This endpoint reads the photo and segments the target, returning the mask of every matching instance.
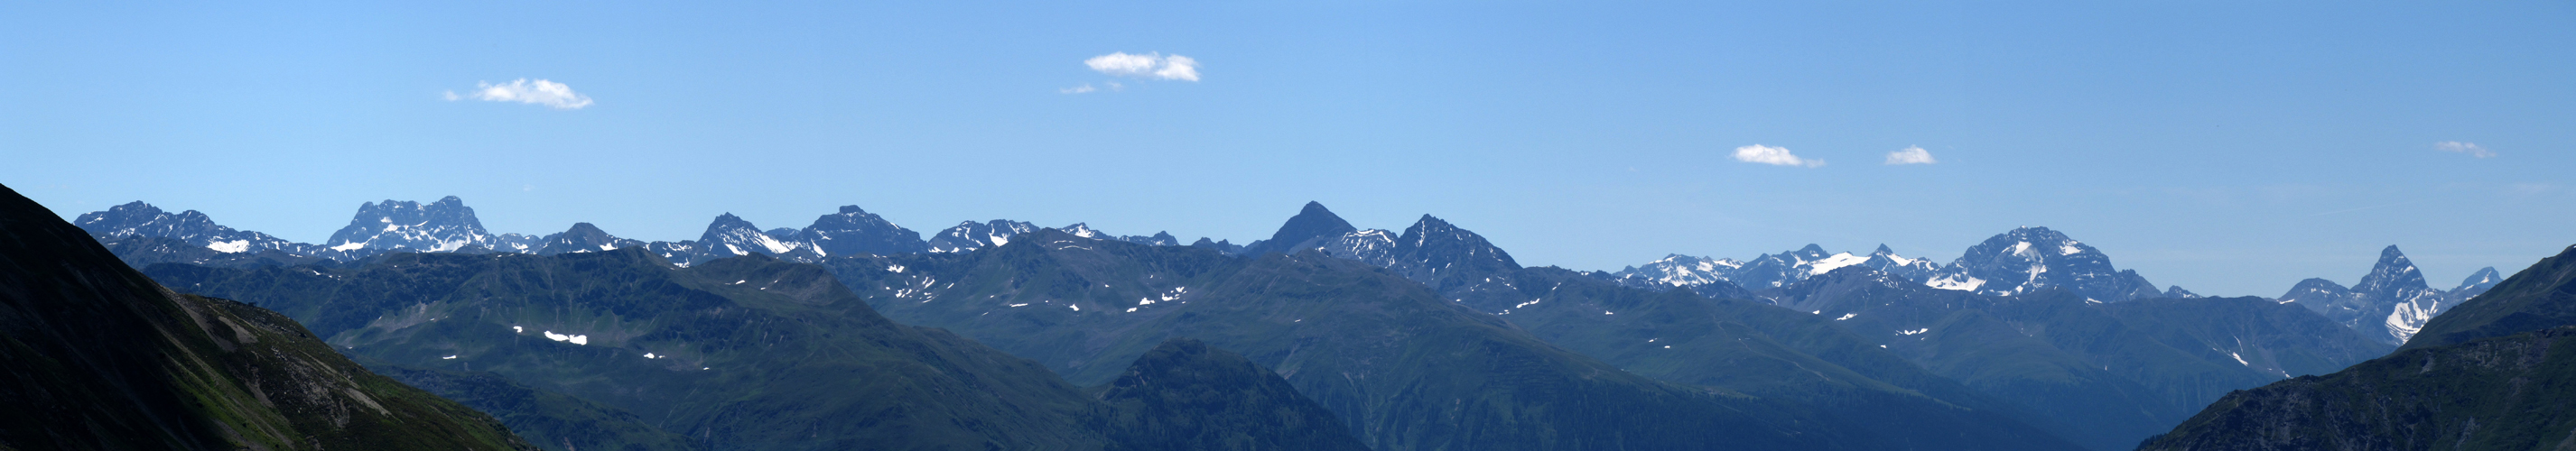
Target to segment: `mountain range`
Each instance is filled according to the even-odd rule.
[[[477,387],[451,396],[474,402],[531,437],[658,449],[832,446],[886,438],[972,437],[989,446],[1064,442],[1081,449],[1154,449],[1347,437],[1371,449],[1692,448],[1715,438],[1799,449],[2127,449],[2231,391],[2341,369],[2402,344],[2318,306],[2342,303],[2359,312],[2394,309],[2426,291],[2453,305],[2495,284],[2492,268],[2454,291],[2426,290],[2402,257],[2355,289],[2295,291],[2282,299],[2201,297],[2177,286],[2160,290],[2090,246],[2043,227],[2018,228],[1983,241],[1946,265],[1896,254],[1883,245],[1866,257],[1809,247],[1743,261],[1678,255],[1614,273],[1525,266],[1477,234],[1428,214],[1400,232],[1358,228],[1311,201],[1269,238],[1241,246],[1203,238],[1184,247],[1172,236],[1112,236],[1079,224],[1054,229],[1008,220],[961,223],[926,239],[851,205],[802,229],[764,229],[723,214],[696,241],[646,242],[614,237],[586,223],[542,238],[487,234],[453,198],[422,206],[371,202],[334,246],[217,244],[266,236],[220,228],[194,211],[168,215],[139,202],[80,217],[79,224],[128,263],[183,291],[259,302],[294,317],[352,355],[433,388]],[[1112,390],[1159,352],[1248,361],[1333,418],[1338,432],[1312,428],[1321,416],[1275,407],[1276,417],[1227,417],[1294,428],[1250,436],[1218,434],[1148,445],[1133,431],[1234,423],[1189,420],[1223,403],[1176,409],[1169,395]],[[806,368],[887,368],[929,364],[938,376],[999,382],[904,382],[938,392],[871,392],[872,399],[940,400],[944,385],[994,383],[1001,388],[879,428],[783,429],[876,403],[819,395],[861,389],[814,380]],[[695,388],[683,399],[646,396],[712,381],[663,375],[602,380],[597,374],[659,374],[610,357],[556,358],[529,349],[597,344],[688,366],[758,369],[725,384],[811,388],[752,393]],[[486,325],[539,326],[502,337],[438,322],[468,316]],[[875,346],[945,349],[908,355],[822,337],[862,336]],[[838,349],[828,363],[780,362],[772,355],[812,355]],[[1251,399],[1285,399],[1276,388],[1236,384]],[[708,348],[706,330],[726,331],[729,354]],[[924,426],[939,423],[1014,425],[1000,430]],[[796,334],[729,324],[798,324]],[[955,363],[1027,359],[1024,366]]]
[[[965,222],[922,240],[921,235],[854,206],[842,206],[837,213],[822,215],[805,228],[764,230],[730,213],[716,216],[697,240],[648,242],[616,237],[588,223],[577,223],[564,232],[540,236],[488,232],[461,199],[450,196],[428,203],[390,200],[362,203],[350,223],[321,244],[295,243],[257,232],[236,230],[213,222],[206,214],[192,210],[172,214],[139,200],[79,216],[73,223],[111,247],[132,249],[117,253],[138,267],[165,262],[226,265],[311,263],[321,261],[350,262],[391,252],[515,253],[544,255],[642,248],[682,266],[755,253],[796,261],[810,262],[836,255],[963,252],[1007,243],[1011,237],[1040,228],[1018,221]],[[1085,237],[1100,237],[1151,245],[1178,246],[1180,240],[1168,234],[1111,237],[1079,223],[1057,229]]]
[[[1723,282],[1752,290],[1778,288],[1845,267],[1860,266],[1912,280],[1931,287],[2000,296],[2031,293],[2056,286],[2098,303],[2150,298],[2195,296],[2177,286],[2161,292],[2132,270],[2118,270],[2101,251],[2045,227],[2021,227],[1990,238],[1968,249],[1962,256],[1945,265],[1936,265],[1926,259],[1902,257],[1883,245],[1867,256],[1857,256],[1847,252],[1829,254],[1817,244],[1745,261],[1674,254],[1640,266],[1631,266],[1609,275],[1627,286],[1696,288]]]

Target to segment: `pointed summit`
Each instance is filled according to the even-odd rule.
[[[1245,247],[1243,253],[1247,255],[1256,256],[1274,252],[1287,253],[1302,247],[1308,240],[1329,239],[1359,230],[1318,203],[1311,201],[1302,208],[1300,213],[1290,218],[1267,240],[1259,241]]]
[[[2452,290],[2454,293],[2472,290],[2482,292],[2503,280],[2503,276],[2492,266],[2483,268],[2469,276],[2457,287]]]
[[[1890,247],[1880,243],[1872,253],[1871,256],[1893,255],[1895,254]]]
[[[2448,300],[2444,304],[2457,305],[2484,293],[2505,279],[2494,267],[2486,267],[2478,271],[2467,278],[2458,286],[2444,293]]]
[[[2400,292],[2430,291],[2430,287],[2416,266],[2396,246],[2392,245],[2384,248],[2371,273],[2362,278],[2353,288],[2354,291],[2370,295],[2398,298],[2402,297]]]

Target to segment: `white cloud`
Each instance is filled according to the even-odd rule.
[[[2496,154],[2474,143],[2454,141],[2447,141],[2434,144],[2435,149],[2440,151],[2467,154],[2477,158],[2485,158],[2494,157]]]
[[[1791,166],[1819,167],[1826,164],[1823,160],[1803,159],[1793,154],[1787,148],[1773,147],[1758,144],[1736,148],[1733,154],[1733,158],[1739,161],[1774,165]]]
[[[1938,163],[1929,152],[1917,146],[1910,146],[1904,149],[1886,154],[1884,165],[1933,164]]]
[[[1198,64],[1193,58],[1177,55],[1163,56],[1158,53],[1140,54],[1117,53],[1098,56],[1085,60],[1084,64],[1094,70],[1108,75],[1163,80],[1199,81]]]
[[[533,80],[519,79],[508,83],[496,84],[478,81],[478,88],[469,95],[459,95],[451,91],[443,93],[442,97],[449,101],[471,98],[476,100],[502,102],[514,102],[543,105],[558,109],[582,109],[594,103],[592,99],[575,92],[567,85],[542,79]]]
[[[1083,85],[1075,87],[1058,89],[1061,94],[1079,94],[1090,93],[1098,90],[1091,85],[1087,83]]]

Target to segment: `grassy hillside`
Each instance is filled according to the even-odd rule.
[[[1368,448],[1351,435],[1345,426],[1329,411],[1298,394],[1292,386],[1272,372],[1237,355],[1186,338],[1168,340],[1136,360],[1129,370],[1111,383],[1090,389],[1107,408],[1097,427],[1109,433],[1112,451],[1255,451],[1263,448],[1323,451],[1364,451]]]

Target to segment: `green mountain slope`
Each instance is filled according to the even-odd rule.
[[[1184,337],[1167,341],[1138,358],[1127,372],[1109,384],[1091,389],[1110,411],[1100,416],[1098,429],[1109,432],[1111,450],[1155,451],[1292,449],[1322,451],[1367,451],[1331,412],[1296,393],[1295,389],[1275,374],[1239,356]]]
[[[133,271],[80,230],[12,190],[0,186],[0,363],[0,440],[0,449],[476,449],[485,450],[534,449],[488,416],[377,375],[341,357],[293,321],[269,311],[229,301],[173,294]]]
[[[616,408],[586,401],[566,395],[530,388],[489,372],[452,371],[394,366],[372,366],[370,370],[493,416],[528,440],[549,451],[596,450],[644,451],[701,449],[686,437],[653,427],[632,414]]]
[[[2245,450],[2312,449],[2398,450],[2507,449],[2515,450],[2576,449],[2576,376],[2576,325],[2445,346],[2409,349],[2326,376],[2308,376],[2228,395],[2169,433],[2144,442],[2139,450]]]
[[[2414,349],[2461,343],[2481,338],[2501,336],[2567,325],[2576,325],[2576,246],[2571,246],[2555,256],[2546,258],[2500,282],[2485,292],[2454,307],[2429,321],[2403,348]]]

